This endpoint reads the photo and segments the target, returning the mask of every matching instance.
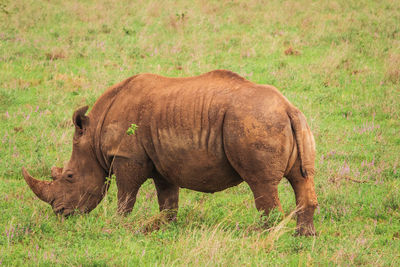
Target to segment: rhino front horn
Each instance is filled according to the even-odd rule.
[[[52,199],[51,200],[50,187],[50,182],[45,181],[41,181],[34,178],[28,173],[24,167],[22,169],[22,173],[26,182],[38,198],[45,202],[50,203]]]

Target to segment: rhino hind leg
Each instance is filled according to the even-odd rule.
[[[253,193],[256,207],[258,211],[261,211],[263,216],[268,216],[272,210],[277,209],[283,214],[284,214],[279,198],[278,193],[278,185],[280,181],[283,177],[282,175],[271,176],[270,172],[268,175],[262,176],[264,178],[257,177],[253,177],[251,173],[250,173],[245,176],[244,180],[248,183],[248,184]]]
[[[314,184],[314,177],[309,175],[306,179],[302,176],[300,168],[300,163],[299,159],[297,159],[291,170],[286,177],[290,183],[295,193],[296,200],[296,204],[298,209],[297,216],[297,234],[306,236],[315,235],[315,230],[313,220],[314,211],[318,204]]]
[[[165,212],[167,221],[176,221],[177,213],[178,209],[179,195],[179,187],[166,181],[159,173],[156,173],[153,178],[155,185],[157,193],[158,200],[160,212]]]
[[[250,145],[246,147],[246,144],[239,144],[237,145],[225,146],[228,159],[231,165],[240,176],[249,186],[254,196],[256,208],[263,213],[263,216],[268,216],[272,210],[277,209],[283,214],[284,213],[278,195],[278,186],[284,175],[284,165],[278,160],[274,160],[278,157],[275,154],[268,151],[253,151]]]
[[[253,193],[256,207],[264,216],[268,216],[273,209],[277,209],[283,213],[278,194],[278,186],[283,177],[291,151],[290,135],[292,131],[289,124],[287,125],[279,122],[284,120],[283,114],[274,114],[273,120],[267,116],[266,118],[261,111],[257,116],[238,114],[228,114],[225,119],[223,132],[224,150],[230,164],[241,177],[249,186]]]

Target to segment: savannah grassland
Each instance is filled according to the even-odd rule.
[[[266,265],[343,265],[400,266],[400,1],[310,1],[60,1],[0,0],[0,265],[82,265],[86,266],[155,265],[261,266]],[[158,207],[153,183],[150,179],[141,189],[133,213],[125,218],[116,215],[117,202],[115,180],[101,204],[89,214],[64,219],[54,215],[49,205],[40,201],[28,188],[21,174],[21,167],[25,165],[34,177],[49,180],[51,165],[62,166],[69,158],[72,147],[72,113],[76,108],[87,104],[91,106],[106,88],[134,74],[148,72],[177,77],[197,75],[215,69],[229,69],[255,82],[274,85],[305,114],[312,129],[317,143],[316,188],[320,205],[315,215],[316,237],[294,237],[295,219],[288,215],[295,209],[294,194],[288,182],[283,179],[279,188],[281,201],[287,217],[282,221],[276,214],[268,219],[272,229],[265,229],[254,204],[252,193],[246,184],[214,194],[205,194],[182,189],[177,223],[162,226],[159,231],[146,231],[158,219]]]

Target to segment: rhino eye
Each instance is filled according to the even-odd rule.
[[[73,175],[74,174],[71,173],[67,174],[67,178],[70,179],[74,178],[73,177]]]

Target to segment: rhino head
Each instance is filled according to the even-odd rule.
[[[87,213],[94,209],[104,196],[108,188],[105,178],[107,174],[105,170],[97,160],[93,144],[93,137],[95,126],[91,127],[89,117],[84,115],[89,108],[86,106],[75,111],[73,115],[73,123],[75,126],[75,131],[73,139],[73,148],[71,157],[68,163],[62,168],[53,167],[51,171],[53,181],[41,181],[34,178],[27,172],[25,168],[21,169],[26,182],[38,198],[50,204],[56,214],[61,214],[67,216],[72,214],[76,211]]]

